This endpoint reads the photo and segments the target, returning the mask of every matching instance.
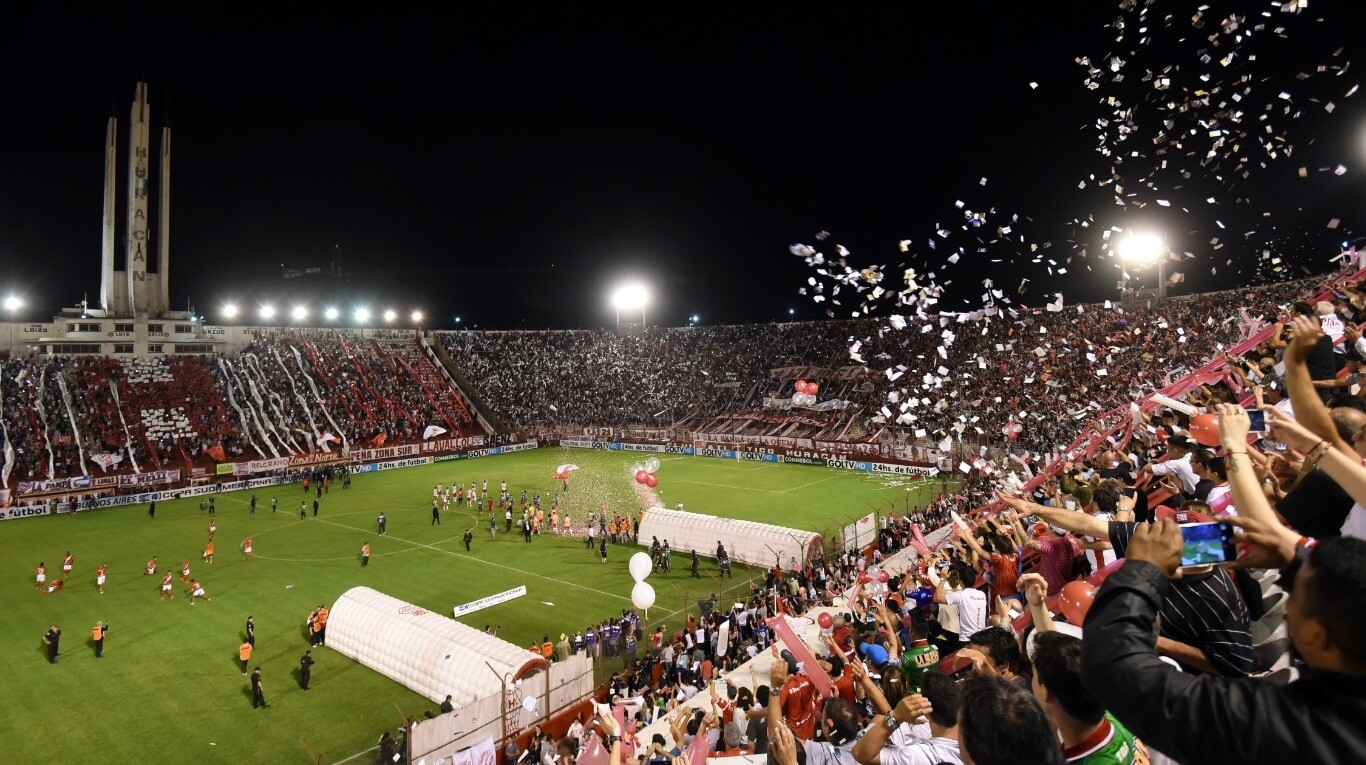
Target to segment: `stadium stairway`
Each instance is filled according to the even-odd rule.
[[[430,343],[423,337],[418,340],[424,356],[441,367],[445,373],[443,383],[452,389],[456,396],[468,404],[474,410],[471,414],[470,420],[479,422],[488,433],[505,433],[511,430],[507,425],[475,391],[477,390],[463,374],[453,360],[440,343]]]

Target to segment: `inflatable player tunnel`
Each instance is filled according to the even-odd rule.
[[[805,562],[819,551],[823,544],[821,535],[814,532],[745,520],[732,519],[657,507],[646,511],[640,525],[639,544],[648,547],[654,537],[668,542],[673,553],[686,556],[694,548],[701,557],[715,558],[718,541],[723,544],[732,561],[760,567],[771,567],[779,561],[785,569],[793,558]]]
[[[514,682],[548,668],[547,661],[525,649],[459,622],[366,587],[355,587],[342,594],[331,610],[327,626],[327,646],[437,703],[450,694],[456,707],[501,692],[503,675]]]

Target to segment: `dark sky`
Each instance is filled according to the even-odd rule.
[[[863,263],[897,263],[897,240],[923,241],[955,215],[954,201],[1033,218],[1017,227],[1059,261],[1073,254],[1071,219],[1096,214],[1099,229],[1123,219],[1107,193],[1079,192],[1076,181],[1108,166],[1093,150],[1100,107],[1073,58],[1107,53],[1115,2],[1007,3],[899,2],[877,11],[847,3],[634,5],[461,3],[414,12],[375,3],[356,13],[310,3],[308,12],[239,3],[201,2],[135,10],[57,3],[15,13],[0,34],[0,136],[0,290],[21,293],[32,307],[70,305],[98,289],[104,122],[113,111],[125,128],[134,83],[150,83],[152,124],[173,127],[172,302],[214,316],[223,302],[423,308],[436,326],[523,327],[587,327],[608,323],[607,288],[622,274],[640,275],[656,288],[651,320],[677,325],[695,312],[707,323],[817,317],[824,311],[796,293],[810,272],[787,248],[827,229]],[[1174,248],[1194,251],[1185,288],[1216,288],[1250,280],[1264,245],[1283,250],[1318,271],[1359,218],[1366,192],[1366,94],[1340,98],[1357,71],[1324,84],[1338,108],[1294,123],[1295,158],[1253,172],[1244,189],[1256,202],[1215,215],[1229,227],[1217,253],[1207,242],[1220,234],[1207,212],[1165,220]],[[1282,43],[1262,52],[1257,66],[1285,76],[1323,61],[1366,19],[1366,3],[1315,1]],[[1012,282],[1030,275],[1034,301],[1050,287],[1074,299],[1110,296],[1116,275],[1077,263],[1051,282],[1041,267],[981,260],[940,270],[961,285],[989,276]],[[340,243],[353,278],[330,286],[283,280],[279,266],[321,265]],[[1170,197],[1202,204],[1199,163],[1189,162],[1196,177]],[[1214,3],[1259,14],[1268,2]],[[1162,3],[1187,17],[1195,3]],[[1346,175],[1318,172],[1341,163]]]

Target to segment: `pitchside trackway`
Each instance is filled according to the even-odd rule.
[[[649,455],[546,449],[501,456],[359,475],[348,492],[336,487],[322,498],[319,519],[311,517],[311,496],[296,485],[259,489],[257,515],[248,514],[249,491],[217,495],[216,563],[200,561],[210,519],[197,498],[158,504],[155,520],[140,506],[0,523],[0,655],[7,659],[6,702],[0,709],[0,758],[7,762],[81,761],[175,763],[308,762],[304,740],[329,763],[372,745],[381,731],[436,705],[325,648],[316,651],[311,691],[297,690],[298,658],[308,646],[304,626],[309,610],[360,583],[447,615],[454,605],[525,584],[527,596],[468,616],[466,623],[501,625],[501,635],[521,645],[574,630],[627,608],[632,583],[625,565],[635,546],[612,546],[606,567],[579,542],[542,534],[529,545],[501,529],[491,542],[486,517],[452,509],[437,527],[430,524],[431,489],[437,483],[488,481],[494,494],[504,479],[514,494],[540,492],[546,507],[559,485],[550,478],[555,466],[569,461],[580,465],[563,500],[579,525],[591,506],[634,511],[628,464]],[[662,457],[659,491],[668,507],[831,532],[873,509],[922,505],[941,488],[933,482],[800,466],[728,462],[717,458]],[[678,626],[684,606],[717,591],[716,579],[690,580],[685,550],[675,551],[673,574],[651,576],[658,597],[650,622]],[[255,710],[236,655],[247,614],[254,615],[258,642],[251,664],[261,666],[270,709]],[[53,580],[68,549],[75,555],[75,569],[62,595],[35,592],[32,572],[41,559]],[[142,575],[151,556],[176,574],[176,600],[157,602],[159,579]],[[191,606],[178,569],[186,558],[213,601]],[[41,637],[52,622],[62,626],[61,656],[56,666],[47,664]],[[111,622],[103,659],[94,660],[90,628],[102,618]],[[737,567],[735,580],[721,583],[725,600],[748,592],[747,570]],[[97,594],[92,573],[101,562],[110,566],[106,595]],[[245,562],[237,545],[250,533],[258,560]],[[388,516],[388,536],[377,537],[374,518],[382,511]],[[460,537],[474,524],[474,548],[467,555]],[[372,562],[362,570],[358,550],[369,540]],[[297,507],[306,498],[310,517],[300,522]],[[270,514],[270,497],[279,497],[279,514]],[[703,572],[715,572],[714,563],[704,558]]]

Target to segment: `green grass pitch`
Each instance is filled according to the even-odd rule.
[[[513,494],[539,492],[547,506],[558,485],[550,475],[561,462],[579,464],[563,502],[579,525],[590,507],[635,512],[628,465],[649,455],[572,449],[542,449],[356,476],[348,492],[336,485],[322,498],[319,518],[297,516],[303,489],[297,484],[256,490],[258,511],[249,515],[246,491],[217,496],[217,561],[209,566],[199,560],[210,522],[196,498],[159,503],[153,520],[144,505],[0,523],[0,655],[9,656],[6,704],[0,711],[0,749],[6,762],[76,761],[177,763],[310,762],[304,741],[330,763],[371,746],[380,732],[436,706],[374,672],[323,648],[316,650],[311,691],[297,686],[298,659],[308,646],[304,624],[310,609],[362,584],[447,615],[454,605],[525,584],[527,596],[466,616],[472,626],[501,625],[500,635],[520,645],[574,630],[627,608],[632,583],[625,564],[637,546],[612,546],[605,566],[579,542],[543,534],[527,545],[515,534],[489,535],[486,517],[452,509],[437,527],[430,524],[430,491],[437,482],[488,480],[492,491],[505,479]],[[921,505],[942,488],[935,482],[810,467],[661,455],[660,498],[669,507],[829,532],[870,511]],[[715,579],[690,580],[685,557],[675,553],[673,573],[649,578],[659,595],[649,622],[678,626],[686,603],[716,592]],[[247,615],[255,616],[258,644],[251,663],[261,665],[270,709],[254,710],[236,657]],[[54,580],[69,549],[76,563],[62,595],[36,593],[32,573],[41,560]],[[152,555],[175,574],[175,601],[158,602],[159,581],[142,573]],[[192,607],[178,567],[187,558],[212,600]],[[49,666],[41,637],[52,622],[63,628],[59,662]],[[90,628],[101,618],[111,622],[103,659],[94,659]],[[721,584],[727,598],[747,591],[747,571],[737,566],[735,581]],[[93,571],[101,562],[110,565],[106,594],[96,592]],[[244,562],[238,544],[250,533],[258,559]],[[370,566],[361,569],[358,550],[367,539],[373,545]],[[381,510],[388,515],[388,536],[377,537],[374,520]],[[474,547],[467,555],[460,537],[474,524]],[[270,513],[270,497],[279,497],[280,513]]]

